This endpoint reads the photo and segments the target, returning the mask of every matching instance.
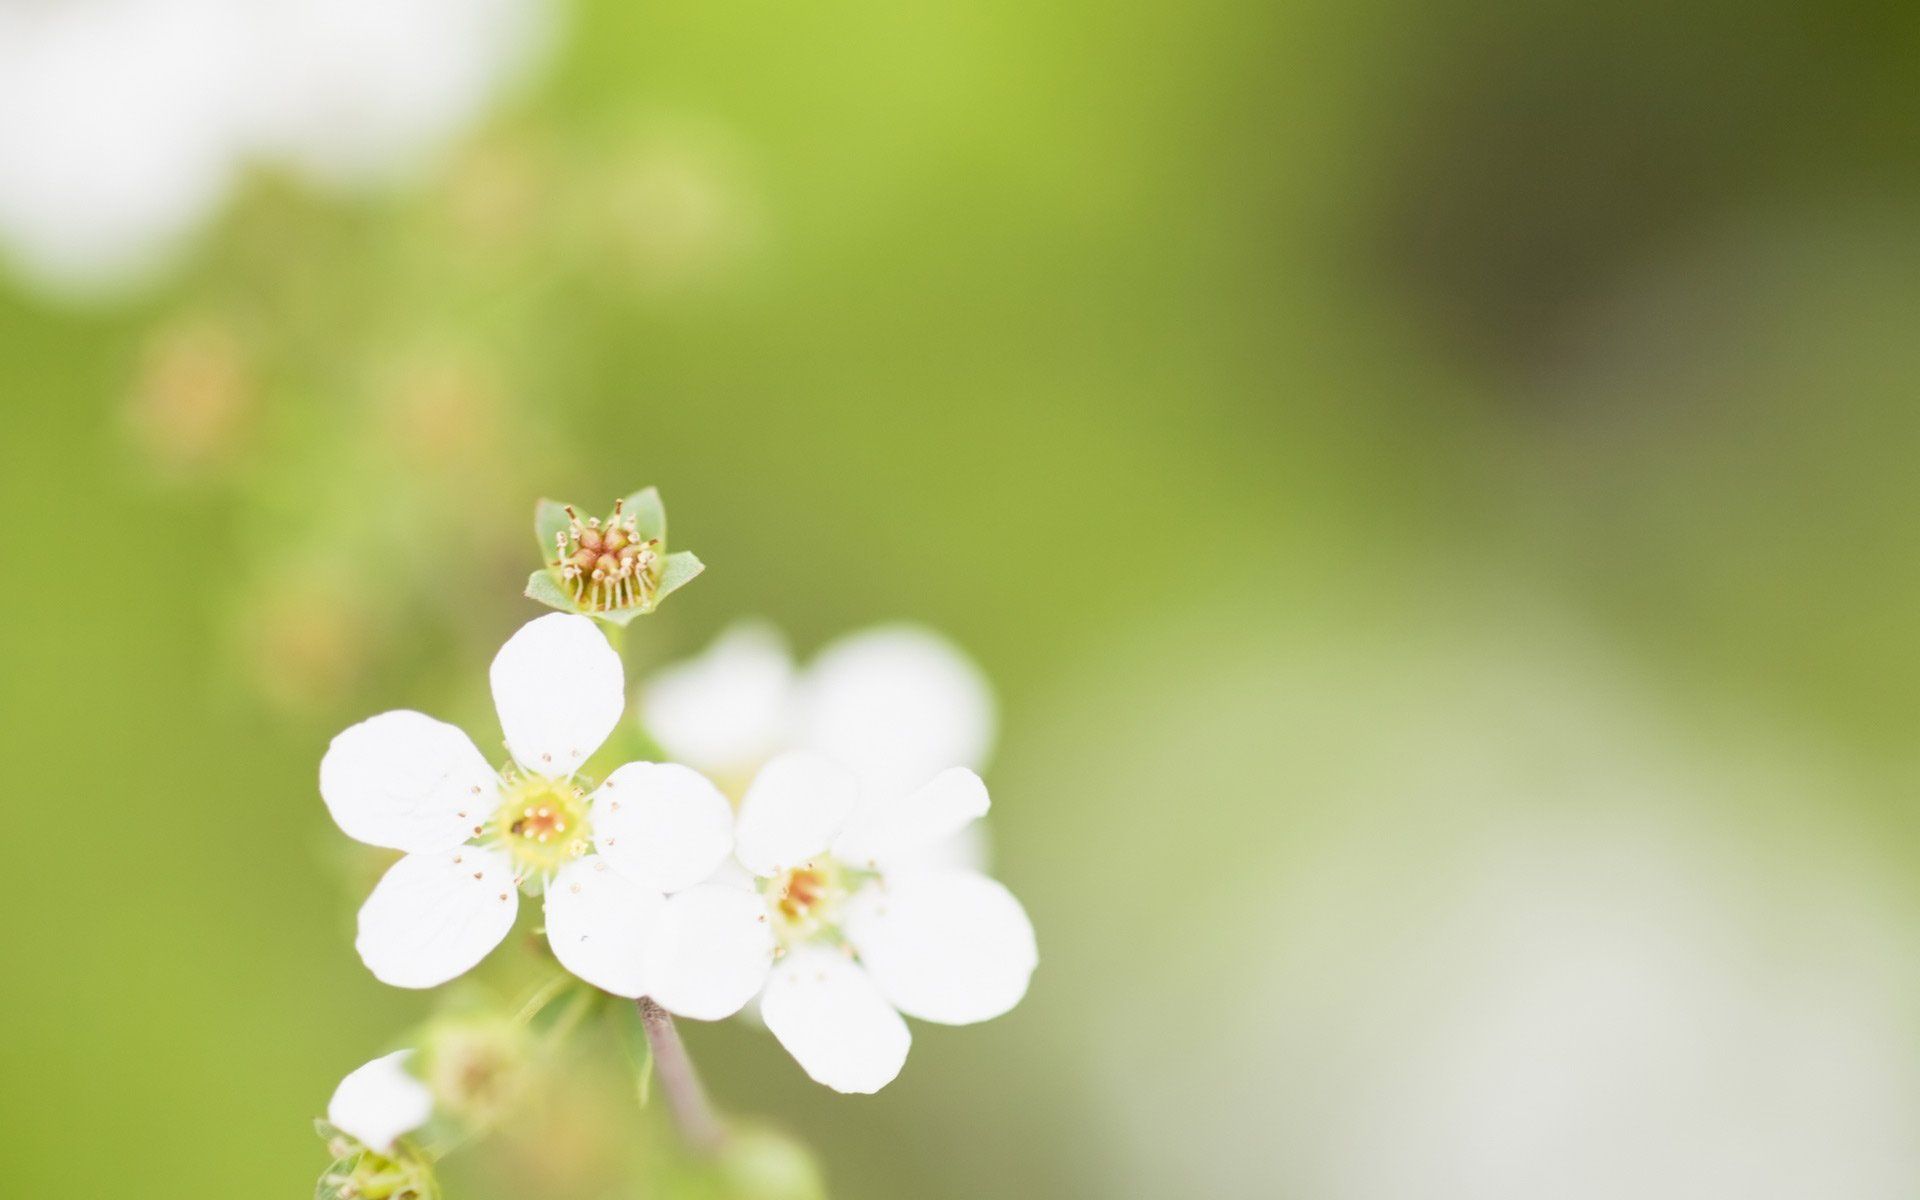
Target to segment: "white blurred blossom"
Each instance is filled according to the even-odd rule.
[[[994,741],[996,719],[993,695],[982,673],[956,646],[933,631],[909,624],[884,625],[847,635],[825,646],[804,669],[796,665],[778,631],[761,622],[744,622],[729,628],[702,654],[659,670],[642,686],[642,722],[671,758],[702,770],[737,793],[775,753],[798,749],[820,752],[852,770],[858,779],[863,809],[895,803],[947,767],[984,769]],[[984,833],[971,824],[925,850],[931,861],[978,868],[985,859]]]
[[[247,38],[230,0],[77,0],[73,3],[0,5],[0,246],[19,271],[38,282],[64,290],[92,290],[153,269],[220,204],[236,171],[236,118],[246,102],[241,80]]]
[[[253,46],[241,133],[257,153],[284,163],[319,185],[349,188],[382,183],[411,174],[481,116],[500,87],[545,42],[547,9],[539,0],[257,0],[242,5]]]
[[[170,261],[213,218],[243,167],[256,161],[282,165],[325,187],[358,188],[404,178],[481,117],[505,84],[544,46],[550,12],[546,0],[72,0],[62,3],[0,2],[0,253],[25,280],[62,295],[99,295],[143,282]]]

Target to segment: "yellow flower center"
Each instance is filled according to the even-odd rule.
[[[852,891],[848,871],[832,858],[824,855],[776,875],[762,885],[776,933],[785,942],[798,942],[812,938],[836,925],[840,909]]]
[[[532,775],[502,780],[502,802],[491,820],[491,841],[514,858],[517,876],[546,875],[587,852],[591,844],[586,795],[582,788],[569,781]]]

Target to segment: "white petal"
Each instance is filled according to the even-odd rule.
[[[992,745],[995,721],[993,697],[980,671],[952,644],[933,632],[909,625],[883,626],[844,638],[823,649],[806,670],[800,689],[800,745],[826,753],[855,770],[869,791],[882,797],[902,795],[950,765],[981,769]]]
[[[404,1066],[414,1051],[403,1050],[369,1061],[346,1076],[337,1087],[326,1110],[328,1122],[379,1153],[391,1154],[395,1139],[423,1125],[432,1113],[432,1096],[425,1084],[408,1073]]]
[[[643,688],[642,717],[644,728],[675,760],[712,773],[745,777],[789,740],[795,671],[782,637],[770,626],[753,621],[732,626],[699,656],[664,668],[649,679]]]
[[[457,728],[415,711],[399,710],[378,714],[335,736],[320,764],[320,792],[334,820],[350,837],[368,844],[407,851],[432,851],[457,846],[471,836],[471,827],[489,814],[497,788],[497,775],[467,736]]]
[[[910,1043],[909,1029],[864,970],[840,953],[820,948],[803,948],[787,955],[775,965],[762,998],[761,1013],[767,1027],[815,1081],[842,1092],[873,1093],[896,1077],[904,1063]]]
[[[675,892],[708,878],[727,857],[733,846],[733,814],[725,797],[708,779],[686,766],[663,763],[630,763],[617,768],[591,797],[591,820],[596,847],[623,871],[645,885],[663,892]]]
[[[527,623],[506,642],[492,663],[489,680],[509,752],[528,771],[555,777],[570,776],[604,741],[617,724],[624,706],[624,681],[620,659],[590,618],[556,612]]]
[[[856,807],[859,783],[848,769],[821,755],[805,752],[792,752],[776,757],[761,770],[742,800],[736,829],[735,851],[741,863],[758,875],[767,876],[824,852],[843,828]]]
[[[758,894],[719,884],[703,884],[678,893],[668,901],[666,921],[649,994],[662,1006],[679,1015],[702,1020],[718,1020],[738,1012],[765,984],[775,945],[764,901]]]
[[[905,797],[865,807],[834,844],[835,856],[856,864],[896,862],[927,853],[931,847],[957,834],[987,812],[990,800],[984,784],[972,771],[956,767],[945,770]]]
[[[601,989],[627,998],[637,998],[647,991],[648,954],[658,939],[666,899],[658,892],[614,870],[602,856],[588,855],[565,866],[548,885],[545,901],[546,933],[555,956],[569,972]]]
[[[758,894],[758,879],[741,864],[736,857],[730,855],[702,883],[733,888]]]
[[[966,1024],[994,1018],[1011,1009],[1024,995],[1038,959],[1033,928],[1023,908],[1004,886],[982,875],[965,871],[906,872],[864,889],[850,901],[842,927],[876,984],[891,1002],[909,1016],[945,1024]]]
[[[514,921],[519,901],[510,860],[504,853],[467,846],[456,850],[410,854],[396,862],[381,879],[359,911],[356,949],[376,978],[395,986],[413,988],[433,987],[469,970],[506,936]]]
[[[891,856],[888,861],[889,870],[913,868],[956,869],[987,873],[991,870],[992,854],[991,840],[985,822],[976,821],[953,834],[930,843],[919,851]]]

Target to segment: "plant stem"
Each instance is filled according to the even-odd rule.
[[[573,980],[566,972],[560,972],[538,987],[523,1004],[514,1019],[520,1025],[527,1025],[550,1003],[569,987]]]
[[[636,1002],[653,1057],[657,1079],[673,1118],[687,1144],[699,1153],[713,1153],[725,1139],[725,1131],[709,1104],[670,1014],[646,996]]]

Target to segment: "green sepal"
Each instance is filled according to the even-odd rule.
[[[314,1200],[342,1200],[342,1189],[352,1182],[352,1175],[359,1156],[358,1154],[333,1161],[316,1181]]]
[[[571,523],[566,504],[542,497],[537,503],[534,524],[534,531],[541,550],[542,560],[550,562],[556,546],[556,535],[566,532]]]
[[[551,569],[543,568],[533,572],[530,576],[524,592],[525,596],[553,608],[566,612],[579,612],[575,599],[554,579]]]
[[[656,540],[664,547],[667,534],[667,521],[663,503],[657,487],[650,486],[625,497],[621,507],[622,515],[634,517],[637,535],[640,540]]]
[[[595,611],[579,610],[582,614],[618,627],[625,627],[638,617],[651,611],[651,606],[634,605],[626,608],[606,611]]]
[[[689,582],[703,572],[704,564],[692,551],[680,551],[668,555],[662,567],[660,579],[652,599],[652,605],[657,606],[668,595]]]
[[[530,574],[524,595],[558,611],[585,615],[623,628],[637,617],[652,612],[665,598],[703,572],[704,564],[693,552],[683,551],[664,555],[657,584],[648,602],[610,611],[595,611],[581,607],[555,573],[551,558],[556,533],[567,531],[572,521],[564,504],[544,498],[536,503],[535,530],[546,566]],[[664,550],[667,529],[665,509],[657,488],[649,486],[623,499],[621,513],[633,518],[638,538],[657,541],[657,550]]]
[[[653,612],[668,594],[689,582],[704,570],[704,565],[693,552],[682,551],[667,556],[662,568],[660,579],[649,602],[609,611],[590,611],[578,608],[564,592],[560,591],[558,600],[550,599],[544,594],[535,596],[530,582],[528,594],[534,598],[569,611],[575,611],[623,628],[638,617]]]
[[[404,1195],[413,1200],[437,1200],[442,1195],[430,1160],[411,1139],[400,1140],[390,1155],[369,1148],[322,1118],[314,1122],[315,1130],[333,1150],[345,1145],[347,1152],[336,1157],[316,1181],[314,1200],[387,1200]]]

